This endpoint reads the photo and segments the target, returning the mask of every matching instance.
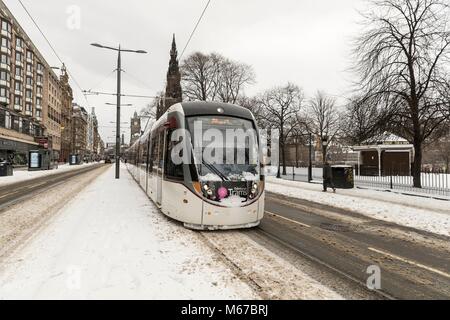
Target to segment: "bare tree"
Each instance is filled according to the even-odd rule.
[[[185,95],[189,100],[212,101],[216,100],[217,90],[217,80],[220,63],[220,58],[216,55],[206,55],[200,52],[196,52],[185,59],[181,66],[181,70],[183,91]]]
[[[342,130],[342,134],[341,137],[347,142],[353,145],[358,145],[380,134],[384,130],[386,129],[386,116],[378,106],[363,98],[359,97],[354,97],[348,104],[342,118],[340,126]]]
[[[391,115],[389,120],[394,132],[410,141],[415,146],[415,156],[413,168],[414,186],[421,187],[422,148],[425,141],[438,133],[448,119],[449,97],[441,95],[448,90],[448,70],[445,65],[450,62],[449,0],[370,0],[371,10],[364,14],[365,29],[355,44],[356,70],[361,78],[360,87],[366,98],[384,107]]]
[[[261,111],[260,115],[261,119],[265,123],[267,128],[274,128],[279,130],[280,134],[279,138],[280,142],[280,149],[281,161],[283,169],[283,175],[286,175],[286,142],[297,122],[297,116],[300,112],[304,96],[302,91],[298,86],[291,83],[289,83],[283,87],[277,87],[267,91],[260,96],[258,100],[259,100]],[[279,167],[277,178],[281,178],[281,167]]]
[[[181,66],[183,91],[189,100],[212,101],[219,101],[227,103],[236,103],[246,85],[254,83],[255,76],[252,67],[246,64],[234,61],[217,54],[205,54],[198,52],[185,59]]]
[[[220,63],[219,70],[216,84],[217,88],[218,96],[222,102],[235,104],[243,89],[247,85],[255,83],[255,76],[252,67],[246,64],[238,62],[233,61],[222,57]]]
[[[326,139],[329,143],[326,145],[322,145],[323,157],[323,161],[326,162],[326,154],[330,144],[336,137],[339,131],[339,115],[336,106],[335,99],[327,96],[324,92],[318,91],[314,98],[310,100],[305,117],[308,121],[307,122],[308,130],[320,139],[321,143]]]

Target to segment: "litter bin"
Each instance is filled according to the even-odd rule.
[[[9,176],[13,176],[13,168],[12,163],[11,163],[7,161],[1,161],[0,164],[0,176],[4,176],[2,177]]]
[[[332,166],[333,182],[335,187],[341,189],[353,189],[355,185],[354,184],[354,170],[352,166]]]

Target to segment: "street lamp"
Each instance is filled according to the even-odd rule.
[[[325,135],[322,139],[323,155],[323,163],[325,164],[327,161],[327,149],[329,141],[328,137],[326,136]]]
[[[146,54],[147,52],[143,50],[134,50],[122,49],[120,45],[116,48],[102,45],[97,43],[92,43],[91,45],[99,48],[112,50],[118,52],[117,73],[117,103],[116,107],[117,107],[116,135],[116,179],[120,179],[120,147],[121,141],[120,132],[121,114],[120,116],[121,100],[121,71],[122,73],[121,64],[121,53],[124,52],[143,54]]]

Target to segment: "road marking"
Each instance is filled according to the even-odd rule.
[[[384,251],[369,247],[368,249],[371,251],[387,256],[392,258],[406,263],[412,265],[416,266],[423,269],[427,270],[445,277],[450,278],[450,274],[434,268],[424,265],[408,259],[389,253]]]
[[[29,189],[41,186],[47,183],[47,182],[48,181],[37,184],[25,187],[28,189]]]
[[[295,220],[290,219],[273,213],[268,211],[264,211],[267,213],[272,216],[288,221],[302,226],[304,227],[311,228],[311,226],[297,221]]]
[[[18,191],[20,190],[13,192],[0,196],[0,199],[13,195],[21,191]]]

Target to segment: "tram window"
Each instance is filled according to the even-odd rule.
[[[172,152],[173,148],[180,142],[173,142],[171,138],[172,134],[175,130],[168,130],[167,134],[166,139],[167,146],[165,156],[165,170],[166,176],[168,179],[179,180],[184,180],[184,177],[183,164],[177,165],[172,161]],[[182,156],[182,154],[179,155]]]
[[[150,168],[150,172],[155,172],[157,168],[154,167],[156,166],[158,159],[158,136],[156,136],[152,135],[151,140],[151,151],[150,149],[151,154],[149,168]]]
[[[163,168],[163,163],[164,159],[163,154],[164,156],[164,131],[161,131],[159,135],[159,147],[158,156],[159,154],[158,161],[158,168],[161,169]]]

